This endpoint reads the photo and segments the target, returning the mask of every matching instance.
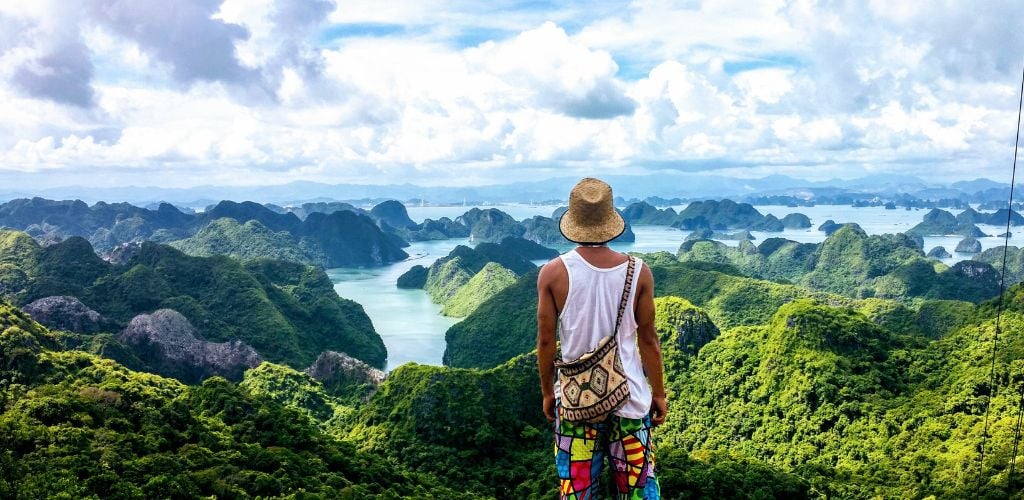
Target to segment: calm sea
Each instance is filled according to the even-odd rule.
[[[427,267],[437,259],[446,255],[458,244],[469,244],[465,238],[440,241],[413,243],[406,251],[412,256],[408,260],[383,267],[363,269],[340,268],[327,271],[339,295],[362,304],[388,349],[388,370],[410,361],[425,364],[440,365],[445,347],[444,334],[458,320],[442,316],[438,305],[432,303],[423,290],[402,290],[395,286],[397,277],[416,264]],[[816,228],[830,218],[838,223],[857,222],[868,234],[880,234],[906,231],[921,221],[927,210],[887,210],[882,207],[855,208],[850,206],[819,205],[812,207],[756,206],[761,213],[774,215],[780,219],[789,213],[800,212],[811,218],[812,228],[805,230],[787,230],[780,233],[753,232],[756,244],[768,237],[781,237],[800,242],[816,243],[825,240],[825,235]],[[633,226],[636,243],[612,245],[616,250],[645,252],[666,251],[675,253],[688,233],[663,226]],[[455,206],[437,207],[411,207],[407,210],[415,222],[443,217],[456,218],[472,207]],[[517,204],[496,207],[520,220],[537,215],[550,216],[557,206]],[[954,256],[943,261],[950,265],[971,256],[952,252],[962,237],[957,236],[925,237],[925,251],[939,245],[943,246]],[[1002,245],[1003,239],[992,236],[979,239],[985,249]],[[1018,229],[1010,240],[1011,245],[1024,246],[1024,228]],[[1002,234],[1004,227],[978,225],[988,235]],[[723,241],[729,245],[736,246],[739,241]],[[955,215],[960,210],[948,210]],[[675,207],[677,211],[685,207]]]

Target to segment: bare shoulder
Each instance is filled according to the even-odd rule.
[[[560,257],[556,257],[542,266],[538,276],[538,286],[542,286],[551,283],[566,273],[565,266]]]
[[[640,270],[640,274],[641,278],[646,277],[653,279],[653,274],[646,261],[641,259],[637,259],[641,262]],[[630,255],[626,253],[620,253],[627,258]]]
[[[650,268],[646,262],[642,262],[642,265],[640,270],[639,281],[640,283],[649,285],[653,285],[654,281],[653,273]]]

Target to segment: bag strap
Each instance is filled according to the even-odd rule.
[[[631,255],[627,255],[628,263],[624,287],[618,311],[614,330],[612,331],[613,338],[617,338],[617,334],[625,311],[628,305],[628,300],[632,287],[632,283],[635,270],[635,258]]]

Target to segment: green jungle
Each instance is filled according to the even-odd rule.
[[[233,216],[222,202],[219,213],[163,239],[157,221],[139,238],[122,238],[96,249],[105,222],[80,229],[25,220],[0,234],[0,498],[325,498],[544,499],[557,497],[551,427],[542,414],[535,358],[537,261],[558,255],[529,237],[531,228],[552,220],[540,216],[525,223],[475,212],[459,219],[411,224],[402,207],[334,217],[396,250],[408,238],[446,238],[448,232],[481,236],[475,248],[460,246],[429,267],[415,266],[395,285],[422,290],[450,316],[464,317],[447,332],[443,367],[408,363],[383,374],[388,352],[361,305],[337,296],[322,266],[328,260],[373,261],[382,247],[360,254],[341,228],[330,237],[305,231],[302,221],[275,228],[276,216]],[[988,251],[950,267],[926,256],[914,235],[869,235],[852,224],[837,226],[822,244],[797,243],[779,238],[729,247],[696,232],[676,253],[640,254],[655,276],[657,323],[665,364],[670,417],[654,434],[657,473],[664,498],[1020,498],[1024,489],[1021,456],[1014,477],[1009,474],[1024,375],[1024,251],[1010,248],[1005,301],[998,307],[1000,253]],[[699,214],[642,214],[661,223],[703,227],[716,212],[701,205]]]

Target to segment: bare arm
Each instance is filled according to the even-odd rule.
[[[664,422],[667,410],[666,401],[666,394],[663,377],[663,364],[659,338],[655,326],[654,287],[653,274],[645,263],[641,270],[638,285],[635,316],[637,321],[638,346],[643,366],[653,393],[652,410],[651,418],[654,425],[659,425]]]
[[[537,322],[537,357],[541,388],[544,401],[544,412],[549,421],[555,420],[554,409],[554,359],[556,351],[556,338],[557,308],[550,287],[558,275],[554,265],[548,264],[543,267],[539,273],[537,289],[538,293]]]

